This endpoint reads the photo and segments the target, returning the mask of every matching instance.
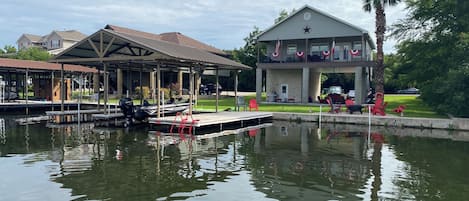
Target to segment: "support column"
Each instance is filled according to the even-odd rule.
[[[180,68],[178,71],[177,83],[178,81],[179,87],[177,90],[178,90],[178,95],[180,96],[182,95],[183,81],[183,72]]]
[[[122,97],[123,93],[123,73],[121,68],[118,68],[117,71],[117,97]]]
[[[161,106],[161,77],[160,64],[157,64],[157,73],[156,71],[157,77],[157,117],[160,118],[161,116],[160,108]]]
[[[216,112],[218,112],[219,100],[219,86],[218,88],[219,84],[219,70],[217,66],[216,71],[216,83],[215,87],[216,91]]]
[[[99,92],[100,82],[99,75],[100,77],[99,72],[99,70],[97,73],[93,73],[93,89],[94,93],[98,93]]]
[[[256,100],[257,102],[261,102],[262,90],[262,69],[260,68],[256,68]]]
[[[65,96],[64,75],[64,65],[62,62],[61,67],[61,83],[60,88],[61,86],[60,90],[61,100],[61,112],[65,111],[64,110],[64,102]]]
[[[109,75],[107,71],[107,67],[106,63],[103,63],[104,69],[104,113],[107,113],[108,111],[107,104],[108,106],[108,98],[109,90],[108,92],[109,86],[108,87],[109,81],[108,79],[110,77],[107,75]]]
[[[310,69],[306,67],[304,67],[302,73],[302,84],[301,101],[302,103],[306,103],[308,102],[309,92],[309,85],[310,79],[309,81],[310,75]]]
[[[25,87],[24,91],[26,91],[26,100],[25,98],[26,102],[26,115],[29,115],[29,109],[28,102],[29,98],[28,93],[29,92],[28,85],[29,69],[26,69],[25,78],[25,83],[24,81],[25,86],[24,89]]]
[[[364,88],[366,84],[366,74],[363,67],[356,67],[355,72],[355,83],[354,81],[355,89],[355,102],[358,104],[364,103],[367,90],[367,88]]]
[[[156,92],[156,78],[155,80],[156,73],[157,72],[153,71],[149,73],[150,77],[150,91],[152,95],[151,97],[154,101],[155,98]]]
[[[190,90],[189,99],[189,114],[192,115],[193,107],[192,102],[193,104],[194,87],[194,78],[193,67],[190,67],[189,82],[189,89],[190,87],[189,92]],[[217,104],[218,106],[218,101]]]
[[[319,72],[311,72],[310,75],[310,87],[309,92],[313,99],[313,101],[317,101],[316,97],[320,95],[321,91],[321,73]]]
[[[139,84],[140,90],[140,105],[143,105],[144,94],[143,87],[143,82],[142,84],[143,80],[142,73],[144,65],[144,64],[143,62],[141,68],[140,66],[139,77],[139,82],[140,86]]]
[[[98,69],[98,73],[96,74],[99,75],[95,77],[92,79],[95,79],[97,77],[97,82],[94,82],[93,80],[95,90],[94,93],[97,94],[97,108],[99,112],[100,108],[100,101],[101,103],[100,94],[100,81],[99,77],[101,73],[100,69]],[[96,88],[97,86],[97,90]]]
[[[235,72],[235,78],[234,82],[235,80],[234,86],[235,104],[235,111],[240,111],[240,108],[237,107],[239,106],[238,99],[238,73],[239,73],[237,69]]]
[[[201,81],[201,77],[199,72],[196,72],[195,75],[195,94],[194,94],[195,96],[196,106],[198,101],[198,96],[200,93],[200,87]]]

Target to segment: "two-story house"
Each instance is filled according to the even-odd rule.
[[[27,49],[31,47],[42,47],[42,41],[43,37],[38,35],[28,34],[22,34],[18,40],[17,41],[18,50]]]
[[[338,18],[306,5],[290,15],[285,19],[275,24],[257,36],[258,47],[265,47],[259,50],[256,74],[256,99],[261,102],[261,92],[264,87],[267,94],[273,98],[268,98],[268,101],[295,102],[307,103],[319,96],[321,89],[321,73],[354,73],[355,97],[357,103],[364,102],[372,71],[372,67],[376,64],[372,60],[372,51],[375,47],[367,31]],[[265,73],[265,87],[263,82]]]
[[[18,50],[25,49],[32,47],[41,47],[45,49],[50,53],[54,55],[63,50],[71,46],[77,42],[85,38],[87,36],[79,31],[73,30],[69,30],[65,31],[52,31],[49,35],[41,36],[29,34],[24,34],[17,40]]]

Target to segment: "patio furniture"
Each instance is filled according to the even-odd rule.
[[[235,107],[235,111],[240,111],[241,109],[242,106],[244,110],[242,111],[246,111],[246,107],[245,98],[242,96],[238,96],[237,98],[237,102]]]
[[[355,104],[353,100],[349,98],[345,101],[345,102],[347,110],[350,114],[353,114],[355,112],[360,112],[360,114],[364,114],[363,113],[362,109],[363,107],[364,106]]]
[[[406,107],[405,105],[400,105],[394,109],[393,110],[394,112],[400,114],[400,116],[403,116],[404,115],[404,111]]]
[[[334,104],[329,96],[326,100],[330,107],[330,109],[329,113],[339,113],[341,108],[341,105],[339,104]]]
[[[387,105],[387,102],[384,102],[384,94],[379,92],[377,93],[376,94],[375,103],[373,107],[371,109],[371,113],[374,115],[378,115],[385,116],[385,109]]]
[[[258,105],[256,99],[250,99],[249,104],[249,111],[252,111],[252,109],[256,109],[254,110],[258,111]]]

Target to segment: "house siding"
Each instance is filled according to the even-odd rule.
[[[339,22],[334,19],[316,12],[308,8],[297,13],[293,16],[284,21],[276,26],[275,29],[272,29],[262,35],[258,39],[258,41],[274,41],[279,39],[286,40],[298,39],[311,38],[323,38],[336,37],[359,36],[363,35],[362,31],[355,28],[346,24]],[[311,18],[308,20],[304,20],[304,15],[307,11],[311,14]],[[305,33],[303,28],[307,26],[311,29],[309,33]]]
[[[288,84],[288,97],[284,98],[292,98],[296,102],[301,101],[301,96],[302,80],[300,79],[302,75],[302,70],[295,69],[295,70],[289,69],[291,70],[276,70],[268,69],[266,72],[266,93],[275,93],[278,95],[277,98],[283,98],[280,97],[281,91],[281,84]],[[286,101],[285,99],[281,101]]]

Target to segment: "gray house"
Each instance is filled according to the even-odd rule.
[[[277,23],[257,36],[257,42],[263,44],[266,48],[259,52],[256,74],[256,91],[257,101],[261,101],[261,92],[264,87],[268,97],[266,101],[306,103],[310,100],[314,100],[320,95],[321,87],[321,73],[353,73],[355,78],[354,83],[356,103],[363,103],[369,86],[369,80],[372,72],[372,68],[375,64],[372,60],[372,50],[376,48],[367,31],[312,7],[304,6],[283,20]],[[263,74],[265,74],[265,86],[263,86]]]

